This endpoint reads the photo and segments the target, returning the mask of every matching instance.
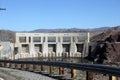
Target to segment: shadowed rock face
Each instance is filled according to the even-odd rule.
[[[120,43],[109,43],[107,48],[106,49],[108,53],[106,53],[107,58],[107,62],[115,63],[120,62]]]
[[[102,41],[91,44],[88,56],[85,58],[96,63],[102,64],[103,63],[116,63],[120,62],[120,42],[119,44],[120,40],[120,32],[118,35],[118,33],[114,35],[111,35],[105,39],[103,40],[105,41]]]
[[[96,63],[102,64],[103,63],[115,63],[120,62],[120,43],[116,43],[112,42],[114,43],[100,43],[95,46],[96,47],[92,46],[91,51],[87,57],[85,58]]]
[[[106,43],[99,42],[97,43],[92,44],[89,48],[90,49],[89,52],[88,56],[85,58],[87,59],[94,62],[95,63],[97,63],[102,64],[104,60],[107,60],[107,56],[106,55],[107,51],[107,47]]]

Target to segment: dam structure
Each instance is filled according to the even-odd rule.
[[[85,32],[82,32],[78,33],[16,33],[16,40],[14,45],[14,49],[15,59],[33,58],[38,57],[36,58],[40,57],[44,57],[42,58],[49,57],[63,57],[61,56],[68,57],[79,57],[87,55],[87,50],[89,49],[87,49],[89,42],[89,37],[90,37],[89,33]]]

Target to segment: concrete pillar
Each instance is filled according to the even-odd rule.
[[[90,40],[90,33],[88,31],[87,36],[87,41],[89,44]]]
[[[60,42],[63,43],[63,36],[60,36]]]
[[[57,56],[60,56],[58,57],[62,56],[62,49],[63,51],[62,45],[59,41],[56,45],[56,50]]]
[[[26,36],[26,43],[29,43],[29,38],[30,37]]]
[[[33,36],[31,36],[31,41],[29,42],[33,43]]]
[[[48,57],[48,44],[47,42],[44,42],[42,48],[43,46],[42,50],[43,48],[42,52],[43,50],[43,57],[45,57],[45,56]],[[46,56],[46,55],[47,55],[47,56]]]
[[[58,37],[56,35],[56,43],[60,42],[58,41]]]
[[[22,51],[22,44],[18,44],[18,53],[21,53]]]
[[[43,43],[43,37],[41,37],[41,43]]]
[[[29,46],[29,51],[32,58],[36,57],[35,56],[35,48],[33,43],[30,43]]]
[[[64,73],[64,68],[63,67],[59,67],[59,75],[63,75]]]
[[[72,44],[73,41],[73,37],[71,35],[70,37],[70,41]]]
[[[73,57],[74,57],[74,55],[77,51],[77,47],[75,42],[72,42],[70,45],[70,56]]]
[[[75,36],[75,42],[77,42],[77,36]]]
[[[19,43],[19,38],[20,37],[16,36],[16,43]]]

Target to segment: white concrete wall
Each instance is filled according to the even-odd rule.
[[[62,50],[63,52],[62,45],[63,44],[70,44],[70,54],[69,52],[70,56],[74,56],[75,53],[77,53],[76,44],[79,43],[79,44],[84,43],[88,43],[89,41],[89,37],[90,37],[89,33],[16,33],[16,42],[15,44],[18,48],[19,49],[18,54],[23,53],[21,52],[22,48],[21,45],[24,44],[29,44],[29,47],[30,51],[29,49],[29,54],[26,55],[30,56],[34,56],[32,55],[36,54],[34,47],[34,44],[42,44],[42,53],[43,55],[41,56],[47,57],[48,55],[48,44],[56,44],[56,56],[62,56]],[[21,36],[26,37],[27,41],[26,39],[27,42],[25,43],[20,43],[19,41],[19,37],[23,37]],[[41,37],[41,42],[33,42],[33,37]],[[48,42],[48,37],[56,37],[56,42]],[[69,42],[63,42],[63,37],[66,37],[64,36],[72,38],[71,39],[71,41]],[[80,39],[84,41],[81,42],[78,42],[77,36],[78,37],[82,38]],[[29,37],[31,37],[31,42],[29,43]],[[45,37],[45,42],[43,42],[43,38]],[[58,42],[58,37],[60,38],[60,42]],[[73,42],[73,41],[73,36],[75,40],[75,42]]]

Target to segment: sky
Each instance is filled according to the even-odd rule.
[[[120,25],[120,0],[0,0],[0,7],[5,8],[6,8],[6,11],[0,11],[0,29],[4,29],[18,31],[29,31],[37,29],[63,29],[74,28],[87,29],[103,27],[107,27],[107,26],[111,27]]]

